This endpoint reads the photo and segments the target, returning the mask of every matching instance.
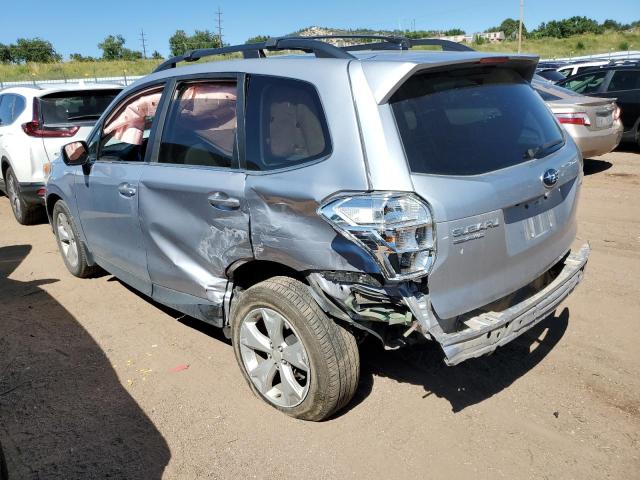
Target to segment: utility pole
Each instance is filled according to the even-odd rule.
[[[522,41],[523,18],[524,12],[524,0],[520,0],[520,17],[519,22],[518,43],[518,53],[521,53]]]
[[[147,58],[146,51],[146,40],[144,31],[141,28],[141,33],[140,40],[142,45],[143,53],[143,58],[145,59]]]
[[[222,15],[223,13],[219,5],[216,13],[217,17],[217,22],[218,38],[220,46],[221,47],[223,46],[222,39]]]

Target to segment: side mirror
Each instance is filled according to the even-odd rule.
[[[86,165],[88,158],[88,147],[85,141],[77,141],[65,145],[62,149],[62,157],[65,164],[71,166],[77,166]]]

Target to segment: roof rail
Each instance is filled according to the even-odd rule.
[[[175,68],[177,63],[182,61],[191,62],[196,61],[204,57],[236,53],[241,52],[245,58],[261,58],[266,57],[265,51],[300,50],[309,53],[313,53],[320,58],[331,58],[354,59],[355,57],[343,50],[333,45],[306,37],[280,37],[268,39],[264,42],[215,48],[191,50],[182,55],[173,57],[167,60],[157,67],[153,72],[158,72],[171,68]]]
[[[446,51],[475,51],[471,48],[462,44],[442,39],[411,39],[400,36],[370,35],[324,35],[326,36],[286,37],[270,38],[263,42],[216,48],[190,50],[181,55],[170,58],[157,67],[153,72],[157,72],[176,67],[177,63],[182,61],[193,62],[205,57],[235,53],[242,53],[245,58],[266,58],[266,51],[298,50],[308,53],[313,53],[319,58],[333,58],[352,59],[356,58],[348,51],[373,50],[407,50],[414,46],[427,45],[435,45],[440,46]],[[367,39],[380,41],[338,47],[324,41],[331,39]]]

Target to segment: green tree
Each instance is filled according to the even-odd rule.
[[[473,40],[473,44],[476,45],[482,45],[486,43],[486,41],[482,36],[478,35],[476,35]]]
[[[270,37],[262,35],[257,35],[246,40],[245,44],[258,43],[260,43],[265,41]]]
[[[566,38],[573,35],[577,35],[585,33],[594,33],[598,34],[603,32],[604,28],[595,20],[582,16],[575,16],[567,19],[557,20],[541,23],[537,29],[532,32],[532,36],[539,38],[545,37]]]
[[[98,49],[99,48],[103,51],[102,58],[106,60],[115,60],[122,59],[124,50],[125,38],[121,35],[109,35],[102,42],[98,44]]]
[[[70,59],[71,61],[82,62],[91,62],[95,61],[95,58],[90,56],[84,56],[81,54],[77,53],[74,53],[70,54]]]
[[[13,61],[12,52],[11,46],[0,43],[0,63],[10,63]]]
[[[444,31],[443,34],[445,36],[451,36],[464,35],[466,32],[463,30],[459,28],[455,28]]]
[[[154,50],[153,54],[152,52],[152,59],[157,60],[162,60],[163,58],[163,56],[157,50]]]
[[[125,38],[121,35],[110,35],[105,38],[103,42],[99,43],[98,46],[103,52],[102,58],[105,60],[137,60],[142,58],[142,52],[131,50],[125,47]]]
[[[190,50],[206,48],[217,48],[221,46],[219,39],[215,34],[207,30],[196,30],[194,34],[190,36],[183,30],[178,30],[169,38],[169,45],[172,56],[179,56]]]
[[[505,18],[499,26],[493,27],[487,30],[487,32],[497,32],[501,31],[505,33],[505,38],[510,39],[518,38],[517,37],[519,30],[519,20],[511,18]],[[524,22],[522,31],[523,35],[527,35],[527,30]]]
[[[21,38],[17,39],[16,44],[10,46],[10,53],[12,61],[16,63],[31,62],[51,63],[60,61],[62,58],[54,49],[52,44],[48,41],[36,37],[31,39]]]

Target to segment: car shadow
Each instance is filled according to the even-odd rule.
[[[472,359],[452,367],[446,366],[443,361],[443,353],[435,343],[409,347],[394,351],[384,351],[379,344],[370,342],[361,350],[362,378],[361,382],[365,392],[370,391],[374,377],[386,377],[402,383],[407,383],[420,386],[425,390],[423,398],[433,395],[447,400],[450,404],[453,412],[459,412],[469,406],[474,405],[486,400],[505,389],[540,363],[562,338],[568,327],[569,311],[565,308],[560,314],[550,316],[505,346],[498,348],[493,355]]]
[[[92,337],[65,308],[40,287],[58,280],[52,279],[21,281],[8,278],[30,252],[31,247],[27,245],[0,247],[0,380],[0,437],[9,478],[45,478],[49,479],[94,478],[159,479],[170,459],[170,450],[164,438],[151,421],[121,384],[108,358]]]
[[[433,394],[450,402],[453,412],[458,412],[469,406],[482,402],[503,390],[536,366],[551,351],[564,335],[568,326],[569,312],[566,308],[558,315],[551,315],[510,343],[497,349],[493,355],[472,359],[450,368],[443,363],[443,353],[439,346],[432,342],[391,351],[385,351],[377,340],[369,338],[359,346],[361,361],[360,381],[353,399],[347,406],[330,417],[329,422],[342,417],[365,401],[372,391],[376,377],[386,377],[402,383],[408,383],[424,387],[425,393],[423,399]],[[223,334],[222,329],[180,313],[155,301],[114,277],[107,281],[116,281],[133,293],[183,324],[219,341],[232,345]]]
[[[584,158],[584,162],[583,171],[585,175],[591,175],[595,174],[600,173],[609,169],[612,167],[612,163],[607,161],[601,160]]]

